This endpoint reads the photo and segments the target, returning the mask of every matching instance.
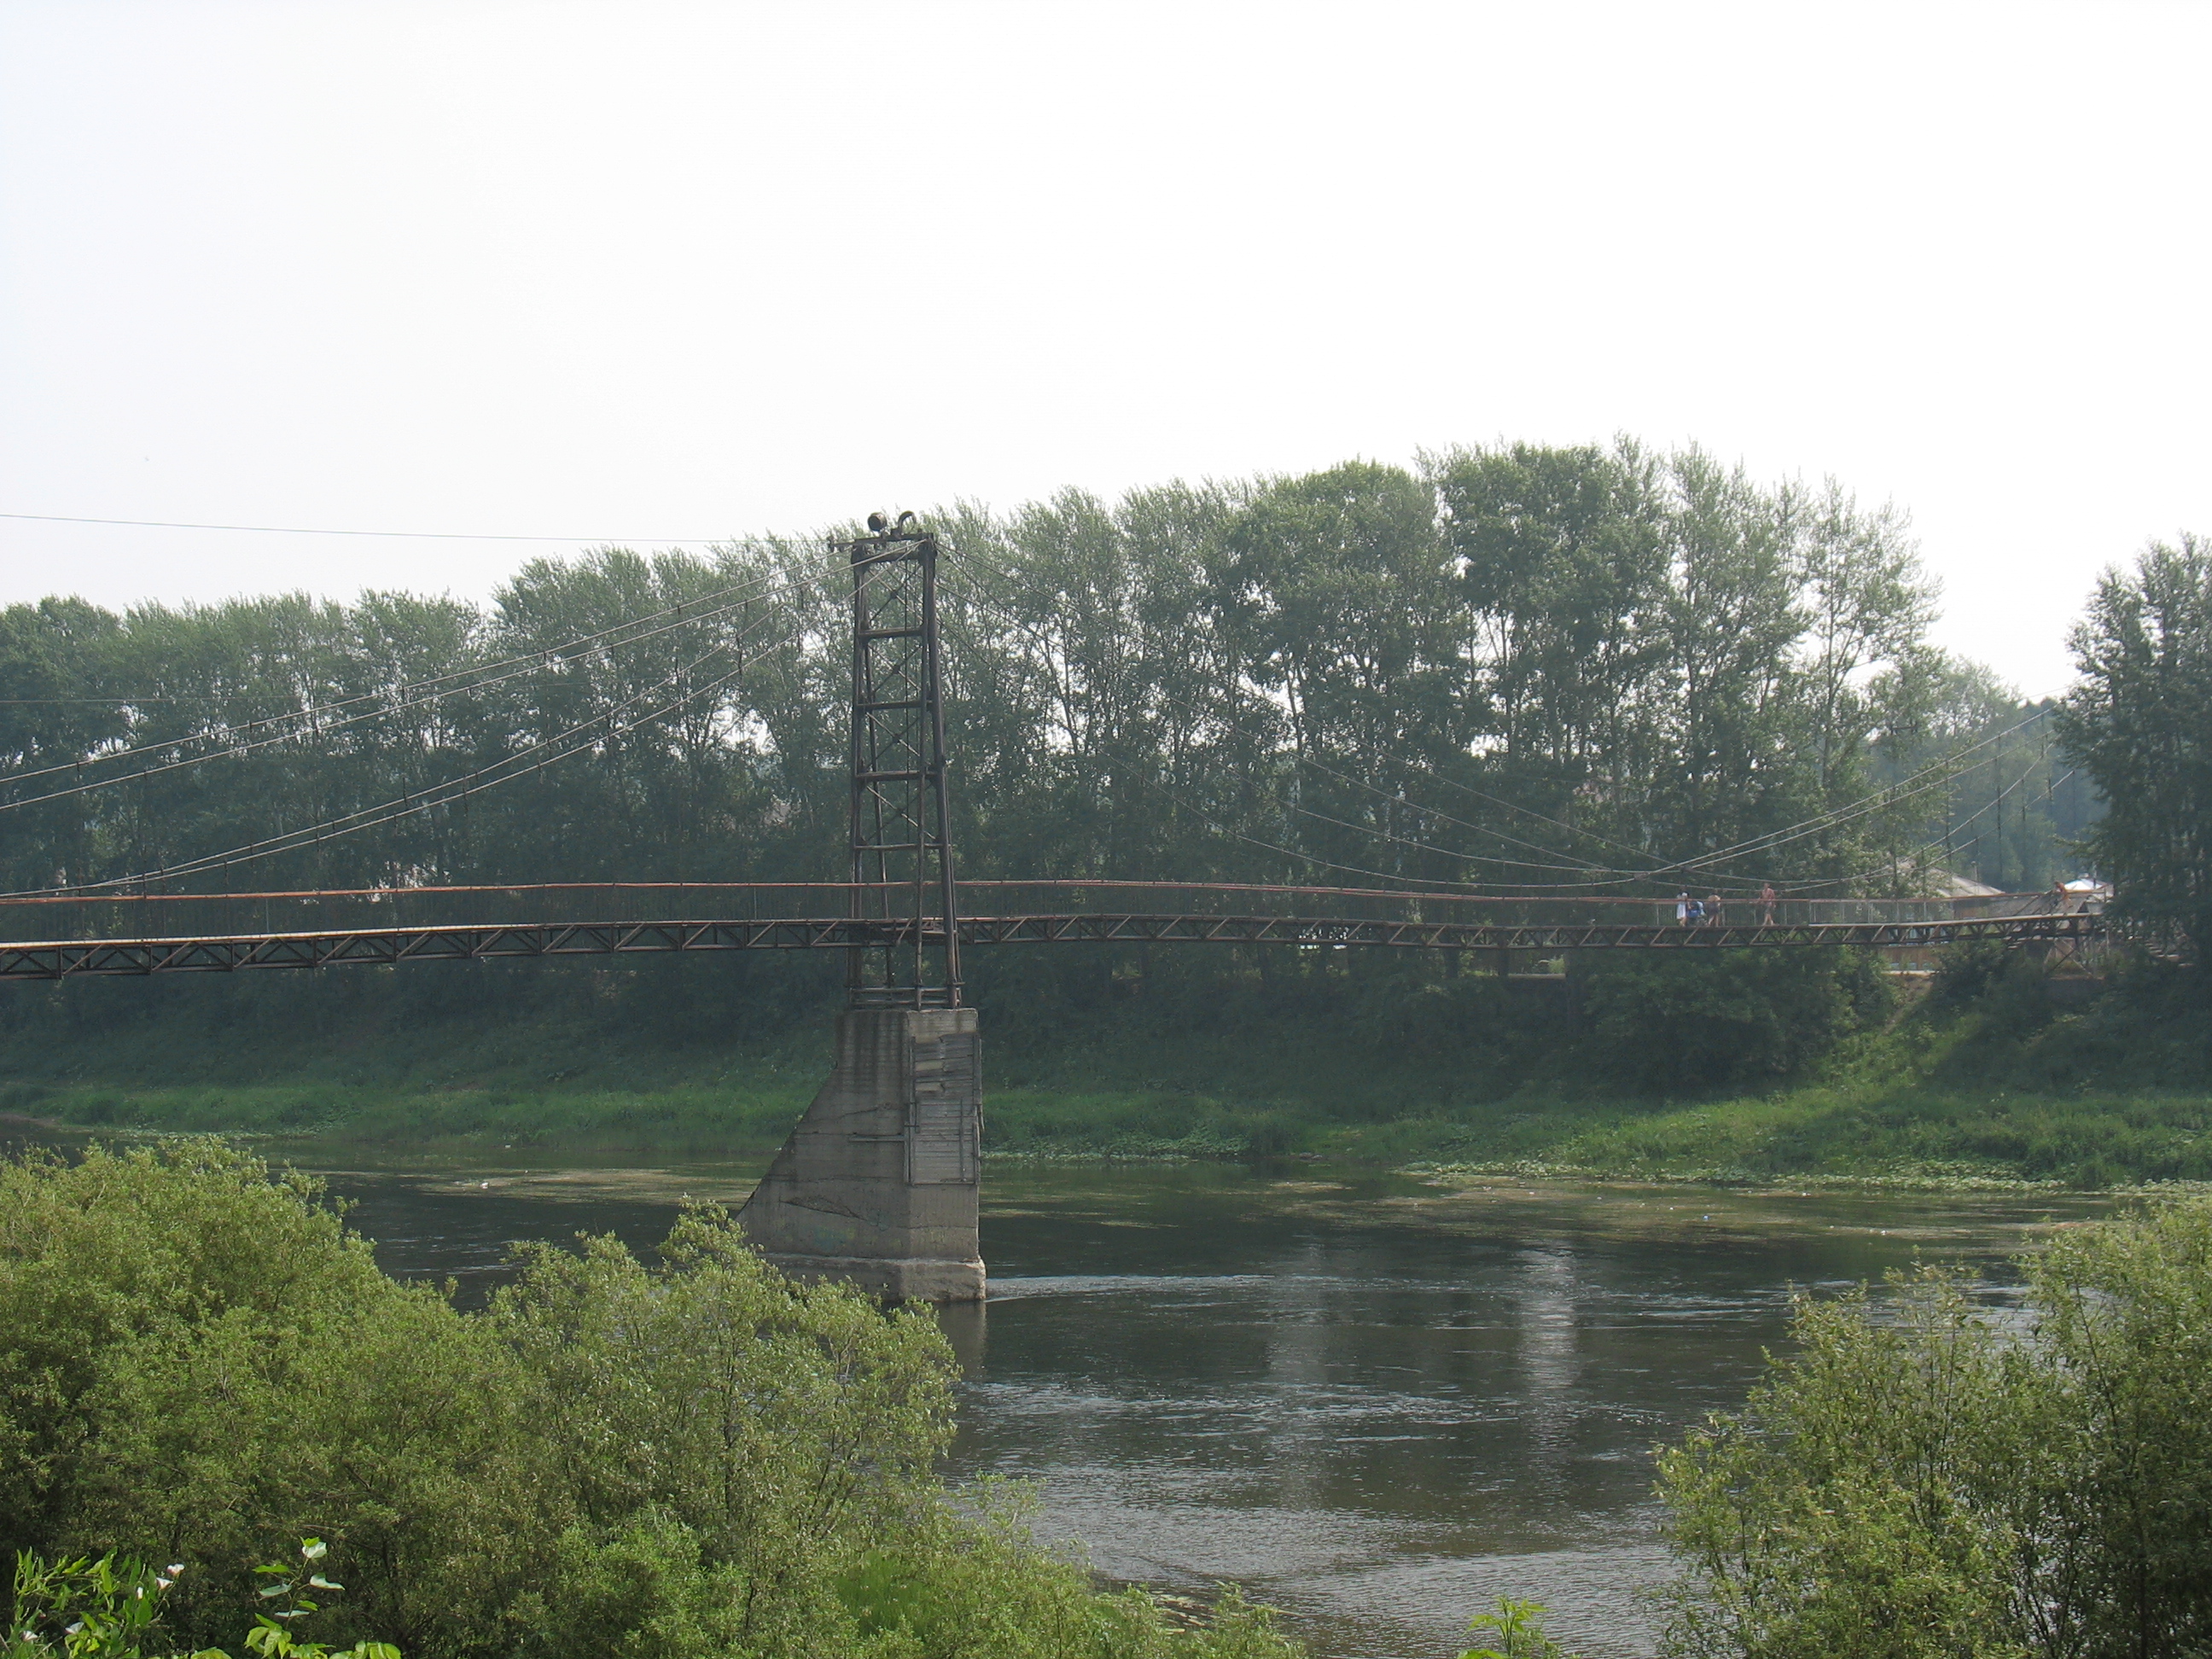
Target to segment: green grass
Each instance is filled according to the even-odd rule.
[[[2202,1093],[2084,1095],[2058,1100],[2002,1091],[1979,1097],[1912,1088],[1856,1089],[1815,1085],[1768,1095],[1667,1105],[1613,1102],[1518,1102],[1485,1121],[1413,1120],[1324,1139],[1326,1150],[1390,1163],[1637,1180],[1685,1180],[1723,1182],[1883,1181],[1903,1186],[2012,1186],[2021,1182],[2092,1188],[2146,1182],[2212,1181],[2212,1097]]]
[[[1207,1158],[1304,1154],[1366,1162],[1557,1171],[1626,1179],[2109,1185],[2212,1179],[2212,1032],[2196,982],[2116,991],[2077,1012],[2054,1010],[2035,977],[2001,963],[1979,976],[1958,975],[1919,1004],[1882,1011],[1789,1077],[1657,1097],[1632,1091],[1631,1068],[1565,999],[1475,981],[1410,988],[1346,983],[1055,1006],[986,1008],[987,1148],[1007,1157]],[[595,978],[574,995],[470,1006],[410,1004],[400,991],[232,987],[33,1009],[0,1030],[0,1112],[88,1128],[308,1134],[425,1147],[471,1143],[688,1154],[761,1155],[778,1146],[827,1071],[831,1032],[827,1005],[682,1006],[646,978],[627,1000]]]
[[[418,1091],[369,1084],[40,1085],[18,1082],[0,1087],[0,1112],[74,1128],[331,1136],[381,1145],[499,1141],[507,1145],[663,1151],[689,1154],[771,1152],[807,1103],[811,1090],[757,1079],[723,1085],[690,1085],[617,1091],[472,1087]]]

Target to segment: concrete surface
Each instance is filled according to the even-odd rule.
[[[845,1279],[886,1298],[938,1302],[981,1301],[986,1290],[977,1227],[980,1166],[980,1041],[975,1009],[853,1010],[840,1014],[834,1071],[739,1213],[739,1223],[769,1260],[798,1277]]]

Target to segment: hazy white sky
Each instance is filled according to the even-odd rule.
[[[1496,438],[1696,440],[1765,475],[1827,473],[1909,509],[1948,595],[1943,638],[2038,693],[2065,680],[2064,630],[2100,566],[2184,526],[2212,531],[2209,5],[2168,4],[1040,4],[267,3],[0,0],[0,513],[676,542],[818,525],[872,507],[1287,470]],[[366,584],[482,593],[537,546],[82,527],[0,520],[0,602],[67,590],[112,605],[295,587],[345,596]]]

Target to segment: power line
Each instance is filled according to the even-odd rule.
[[[1812,817],[1711,852],[1670,863],[1630,867],[1607,866],[1466,821],[1328,766],[1300,750],[1291,750],[1291,760],[1370,793],[1506,843],[1574,862],[1557,864],[1462,853],[1312,811],[1301,805],[1289,804],[1290,811],[1379,839],[1469,862],[1559,872],[1588,870],[1590,878],[1582,882],[1515,884],[1528,887],[1625,885],[1635,880],[1671,878],[1693,875],[1747,884],[1761,878],[1714,868],[1719,860],[1749,852],[1766,852],[1907,799],[1947,781],[1963,758],[2045,717],[2049,710],[2038,710],[2010,728],[1947,756],[1901,781],[1919,787],[1888,786]],[[1430,768],[1414,768],[1425,776],[1485,801],[1632,852],[1638,849],[1463,785]],[[1231,717],[1163,691],[1164,700],[1249,736],[1254,735]],[[1021,629],[1030,626],[977,589],[971,580],[965,584],[969,598]],[[969,555],[972,562],[1041,598],[1048,597],[1015,572]],[[1362,874],[1389,873],[1331,865]],[[1827,885],[1826,880],[1797,884],[1802,886]]]
[[[770,585],[775,577],[765,574],[560,644],[399,686],[400,703],[383,706],[323,727],[320,718],[367,702],[379,702],[391,696],[388,689],[295,709],[234,726],[147,742],[87,757],[9,775],[0,781],[13,784],[189,744],[210,743],[222,745],[217,751],[23,800],[0,804],[1,811],[246,751],[301,735],[294,730],[242,745],[236,741],[240,735],[269,726],[306,724],[318,735],[371,718],[438,702],[448,696],[485,690],[542,670],[574,664],[584,650],[626,630],[673,616],[676,622],[620,641],[608,649],[621,649],[737,609],[740,601],[685,617],[684,611],[733,594],[750,595]],[[514,672],[458,685],[448,683],[525,664]]]
[[[2037,711],[2018,723],[1962,750],[1954,751],[1903,780],[1814,817],[1679,863],[1659,867],[1661,872],[1693,872],[1708,866],[1711,861],[1747,852],[1765,851],[1824,828],[1829,828],[1941,786],[1957,775],[1954,769],[1965,757],[2048,716],[2049,709]],[[1905,789],[1905,784],[1918,784],[1914,789]]]
[[[665,545],[684,542],[726,542],[740,539],[726,536],[659,537],[555,536],[502,533],[420,532],[149,520],[0,512],[0,520],[160,529],[382,538],[463,540],[508,543],[618,544],[636,542]]]
[[[278,854],[375,828],[410,814],[471,796],[544,769],[590,747],[589,740],[550,754],[526,767],[515,763],[553,749],[613,718],[653,692],[673,684],[720,652],[728,649],[769,618],[765,615],[740,633],[738,641],[722,645],[676,670],[654,686],[644,690],[558,734],[476,770],[339,817],[152,871],[82,884],[71,892],[88,892],[178,878]],[[619,727],[631,732],[725,686],[765,653],[764,649],[719,678]],[[804,630],[805,618],[801,614],[792,618],[798,627],[775,642],[785,645]],[[38,888],[0,895],[0,898],[34,897],[53,890]]]
[[[1309,767],[1413,810],[1536,853],[1575,860],[1565,864],[1463,853],[1322,814],[1297,803],[1287,804],[1287,810],[1300,816],[1345,828],[1377,840],[1389,842],[1462,861],[1492,865],[1506,869],[1533,869],[1567,872],[1587,872],[1585,879],[1572,882],[1510,884],[1520,888],[1556,888],[1621,885],[1648,877],[1650,871],[1600,865],[1547,846],[1524,841],[1488,826],[1475,824],[1337,770],[1298,750],[1291,750],[1289,757],[1294,764]],[[1391,879],[1425,879],[1341,864],[1262,842],[1225,828],[1200,809],[1193,808],[1218,830],[1254,844],[1352,873],[1382,876]],[[1249,737],[1256,735],[1227,714],[1204,708],[1163,690],[1164,700]],[[963,583],[968,598],[1018,628],[1027,629],[1030,625],[980,592],[970,580]],[[1543,815],[1529,813],[1574,833],[1585,833]],[[1469,789],[1470,793],[1509,807],[1513,805]],[[1723,879],[1748,881],[1746,878],[1729,876],[1727,872],[1710,872]],[[1012,577],[1003,567],[986,566],[1001,576]],[[1423,769],[1425,775],[1439,781],[1450,782],[1440,775]]]
[[[1945,844],[1954,836],[1985,813],[2000,807],[2007,798],[2034,776],[2032,768],[2024,771],[2008,785],[1967,817],[1947,827],[1943,834],[1923,843],[1905,857],[1915,860],[1936,846]],[[2070,769],[2054,781],[2046,781],[2046,797],[2075,775],[2079,768]]]
[[[551,664],[534,657],[519,659],[530,665],[489,680],[449,687],[425,696],[404,699],[398,708],[375,708],[325,726],[311,720],[321,709],[301,711],[257,724],[273,724],[278,720],[311,720],[308,732],[285,731],[247,743],[228,742],[216,750],[35,796],[0,803],[0,813],[105,789],[216,761],[229,759],[308,735],[319,738],[392,714],[435,703],[448,696],[485,690],[538,672]],[[623,643],[629,646],[698,623],[710,621],[742,607],[747,601],[740,600],[676,623]],[[185,742],[222,741],[217,733],[173,741]],[[20,776],[35,776],[74,769],[60,765]],[[135,753],[169,747],[171,744],[150,744],[126,752]]]

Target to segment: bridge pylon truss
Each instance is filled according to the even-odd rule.
[[[852,1008],[950,1008],[960,1005],[962,981],[954,865],[951,843],[937,576],[939,544],[926,532],[894,528],[836,545],[848,556],[852,580],[850,889],[848,915],[855,936],[879,937],[884,943],[848,945],[847,951],[848,1004]]]

